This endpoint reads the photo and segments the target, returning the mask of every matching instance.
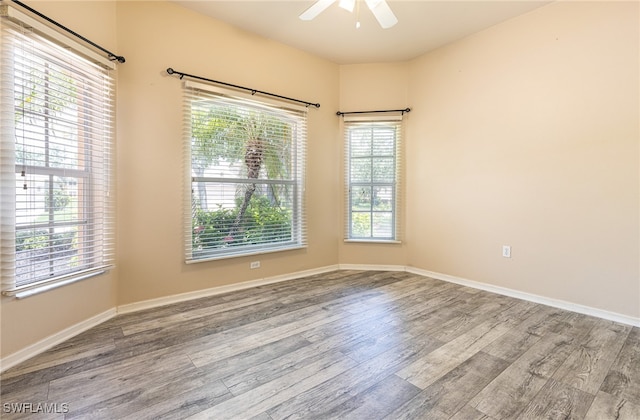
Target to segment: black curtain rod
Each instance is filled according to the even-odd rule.
[[[271,93],[254,89],[232,84],[215,80],[202,77],[180,72],[175,70],[171,68],[167,68],[166,72],[170,75],[176,74],[180,76],[180,79],[187,77],[214,83],[248,91],[253,95],[257,93],[291,101],[301,103],[307,106],[313,106],[319,109],[320,105],[319,103],[313,103],[292,98]]]
[[[50,23],[80,39],[85,42],[102,51],[108,55],[109,60],[113,61],[117,61],[120,63],[124,63],[126,59],[122,56],[119,56],[109,51],[86,38],[72,30],[59,23],[55,21],[43,14],[21,2],[17,0],[11,0],[20,6],[25,9]]]
[[[408,107],[404,109],[388,110],[384,110],[362,111],[344,112],[338,111],[337,110],[336,115],[341,116],[349,114],[361,114],[378,113],[399,112],[403,115],[404,113],[408,113],[412,110]]]

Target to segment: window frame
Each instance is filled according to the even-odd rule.
[[[188,125],[185,130],[185,164],[186,176],[184,205],[185,209],[185,263],[190,264],[232,258],[307,248],[306,229],[306,216],[304,195],[305,191],[306,145],[307,137],[306,129],[308,108],[283,101],[253,96],[215,85],[188,80],[183,83],[184,101],[184,118]],[[293,137],[294,148],[291,150],[292,172],[290,179],[274,179],[264,178],[195,176],[193,172],[192,113],[192,102],[204,97],[212,101],[219,100],[227,104],[237,103],[239,107],[263,108],[270,113],[282,113],[281,118],[291,120],[296,126],[296,133]],[[196,182],[218,183],[233,186],[247,184],[288,186],[292,188],[291,199],[291,239],[287,241],[278,241],[270,243],[246,244],[224,248],[211,249],[207,251],[194,249],[194,228],[193,228]]]
[[[113,147],[115,139],[113,124],[115,89],[114,71],[115,64],[61,32],[7,4],[0,8],[0,40],[2,47],[0,57],[9,77],[4,77],[0,89],[8,100],[0,101],[0,111],[3,123],[0,142],[2,153],[11,157],[0,162],[1,176],[0,191],[7,200],[0,207],[0,230],[5,240],[0,248],[0,268],[3,274],[1,289],[3,295],[22,298],[104,273],[113,267],[114,245]],[[50,67],[56,72],[66,68],[71,72],[64,72],[74,86],[81,86],[72,96],[77,102],[72,106],[75,122],[69,125],[69,139],[76,142],[71,167],[51,161],[55,151],[51,143],[62,137],[56,136],[53,121],[57,118],[48,89],[61,85],[47,72]],[[17,248],[19,232],[46,230],[46,257],[43,261],[49,265],[48,274],[37,275],[39,268],[28,269],[26,277],[21,278],[18,263],[21,251]],[[46,111],[26,122],[33,109],[14,103],[24,88],[34,81],[19,82],[18,70],[38,72],[39,66],[46,71],[35,79],[44,83],[44,93],[39,106]],[[52,244],[58,228],[76,228],[72,243],[78,243],[77,255],[81,255],[80,264],[68,266]],[[68,220],[56,220],[53,194],[60,182],[76,187],[77,197]],[[39,199],[44,201],[43,221],[25,220],[30,210],[17,200],[35,196],[26,194],[38,194]],[[18,150],[25,150],[26,144],[30,147],[40,148],[38,155],[45,161],[26,162],[24,153],[19,159]],[[41,140],[34,133],[26,143],[23,129],[42,128]],[[22,181],[25,189],[41,187],[45,189],[43,193],[18,193]],[[29,53],[39,58],[19,64]],[[25,260],[31,266],[36,257],[28,256]],[[22,121],[14,121],[13,114],[22,116]],[[93,109],[99,109],[100,114],[91,115]],[[57,262],[62,262],[64,267],[54,267]]]
[[[344,134],[345,212],[344,216],[345,220],[344,241],[349,242],[380,243],[401,243],[401,227],[400,223],[402,176],[402,116],[351,116],[345,115],[343,130]],[[371,154],[354,156],[352,135],[354,131],[363,129],[377,130],[375,129],[393,130],[393,153],[384,155],[373,153],[373,139],[376,135],[371,133]],[[356,188],[369,188],[372,196],[374,188],[391,188],[391,210],[375,210],[372,199],[369,210],[355,209],[353,195]],[[393,179],[389,181],[375,181],[374,176],[374,162],[378,159],[393,159]],[[374,235],[374,217],[375,213],[391,213],[390,230],[390,235]],[[354,160],[369,160],[371,173],[368,181],[354,181],[352,174]],[[354,233],[354,214],[369,214],[369,236],[359,236]]]

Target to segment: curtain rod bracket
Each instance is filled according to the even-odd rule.
[[[257,93],[282,99],[290,101],[304,104],[306,107],[313,106],[317,108],[321,108],[319,103],[313,103],[292,98],[271,93],[224,82],[198,76],[176,71],[171,68],[167,68],[166,71],[169,75],[177,74],[181,80],[185,77],[201,80],[213,83],[231,87],[251,92],[251,95],[255,95]]]

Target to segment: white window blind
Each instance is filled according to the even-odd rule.
[[[346,205],[345,220],[345,240],[368,241],[399,241],[401,237],[400,221],[401,205],[401,178],[402,170],[401,149],[402,143],[401,132],[402,116],[386,116],[381,118],[350,116],[346,115],[344,119],[345,147],[345,201]]]
[[[110,62],[89,59],[87,52],[74,49],[75,41],[65,43],[63,35],[43,36],[52,31],[44,26],[42,31],[30,19],[27,25],[5,9],[0,22],[0,60],[2,75],[0,89],[0,197],[0,264],[3,294],[15,294],[25,290],[68,282],[108,268],[114,263],[114,219],[112,189],[113,98],[114,86]]]
[[[306,246],[306,230],[303,198],[307,109],[282,102],[260,99],[201,83],[185,82],[185,144],[189,183],[185,206],[185,253],[187,262],[193,262],[297,248]]]

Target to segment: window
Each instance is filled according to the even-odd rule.
[[[379,241],[399,241],[398,206],[400,167],[399,162],[401,139],[401,117],[378,120],[345,116],[344,130],[345,134],[346,190],[346,240]]]
[[[258,101],[253,97],[198,83],[186,82],[185,87],[187,120],[190,124],[187,139],[187,166],[190,170],[190,191],[186,205],[186,261],[191,262],[297,248],[306,246],[306,239],[303,206],[303,180],[305,157],[306,125],[306,108],[278,102]]]
[[[98,63],[64,43],[41,35],[37,28],[22,25],[7,15],[2,18],[1,49],[2,78],[0,107],[1,129],[0,193],[2,197],[0,228],[3,240],[0,246],[3,293],[9,294],[82,277],[103,271],[113,263],[113,221],[111,186],[113,93],[114,85],[109,71],[114,66],[106,59]]]

